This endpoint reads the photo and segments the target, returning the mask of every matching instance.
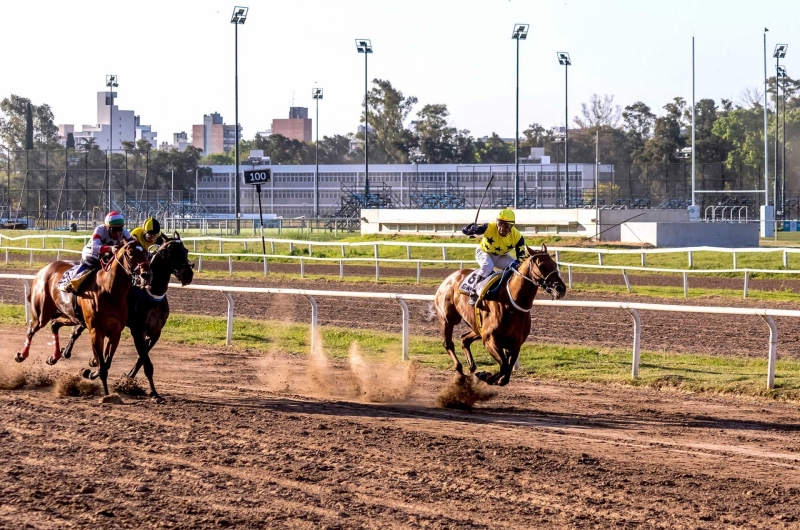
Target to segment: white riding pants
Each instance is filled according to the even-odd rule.
[[[503,270],[514,262],[516,260],[508,254],[500,255],[494,255],[484,252],[480,247],[476,248],[475,256],[480,268],[481,274],[485,281],[495,269]],[[483,284],[482,280],[479,285]]]

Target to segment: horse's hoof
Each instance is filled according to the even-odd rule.
[[[54,356],[51,356],[46,359],[46,364],[50,366],[51,366],[55,365],[58,361],[58,359],[55,359]]]
[[[474,373],[474,376],[480,380],[486,382],[489,377],[491,376],[491,372],[489,372],[483,371]]]
[[[94,371],[89,373],[89,379],[94,380],[98,378],[99,377],[99,373],[98,371]],[[106,389],[106,395],[108,395],[108,391]]]
[[[61,349],[61,356],[65,359],[69,359],[71,356],[71,350],[67,350],[67,348],[66,347]]]
[[[81,373],[80,375],[84,378],[86,379],[90,379],[91,373],[92,372],[88,369],[84,369]]]
[[[158,394],[156,393],[151,392],[150,395],[151,400],[158,404],[164,404],[166,400]]]
[[[91,367],[97,367],[98,365],[98,364],[97,360],[93,358],[93,359],[90,360],[89,365]]]
[[[25,357],[24,357],[18,352],[17,352],[14,358],[15,361],[19,363],[25,361]]]

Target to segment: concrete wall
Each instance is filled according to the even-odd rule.
[[[648,243],[658,247],[675,247],[710,246],[734,248],[749,247],[757,247],[759,243],[759,225],[755,223],[744,223],[662,222],[628,222],[621,225],[621,242],[635,244]]]
[[[361,210],[361,216],[368,222],[361,221],[361,234],[420,234],[449,236],[460,233],[461,228],[475,220],[477,209],[449,210],[421,209],[378,209],[374,210]],[[516,210],[516,226],[524,234],[536,235],[591,236],[595,235],[594,210],[582,209],[534,209],[534,210]],[[496,219],[499,209],[482,209],[477,222],[484,223]]]
[[[658,210],[654,209],[642,210],[633,209],[627,210],[616,210],[602,209],[599,211],[600,217],[600,241],[621,241],[621,230],[620,225],[630,219],[640,223],[645,222],[689,223],[689,214],[688,210]]]

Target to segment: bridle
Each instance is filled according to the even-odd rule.
[[[181,243],[181,239],[171,239],[159,247],[156,251],[151,258],[150,262],[151,266],[158,255],[172,243],[174,242]],[[171,269],[171,273],[176,277],[176,279],[180,280],[179,275],[178,277],[179,270],[187,267],[192,268],[191,264],[188,260],[188,258],[184,258],[184,262],[176,266]],[[166,258],[162,253],[162,257]]]
[[[127,275],[131,278],[132,285],[136,285],[137,281],[141,279],[141,273],[142,275],[141,267],[142,263],[138,264],[134,267],[129,268],[118,256],[118,252],[113,252],[111,262],[116,261]],[[129,259],[126,253],[123,252],[123,256],[126,263]],[[124,251],[124,246],[119,250]]]
[[[533,269],[535,258],[550,255],[545,252],[538,252],[529,255],[528,264],[528,269],[527,274],[521,273],[516,266],[511,268],[512,272],[527,281],[544,290],[555,300],[556,296],[554,293],[555,288],[549,278],[555,273],[558,277],[559,270],[555,268],[547,274],[543,274],[538,262],[536,264],[536,270]],[[516,303],[510,290],[510,282],[506,282],[506,287],[510,302],[515,309],[526,313],[531,311],[533,304],[527,309],[523,308]]]

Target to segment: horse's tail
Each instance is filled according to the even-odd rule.
[[[437,308],[433,302],[429,302],[428,306],[422,310],[422,315],[423,319],[427,322],[431,322],[435,318],[437,314]]]

